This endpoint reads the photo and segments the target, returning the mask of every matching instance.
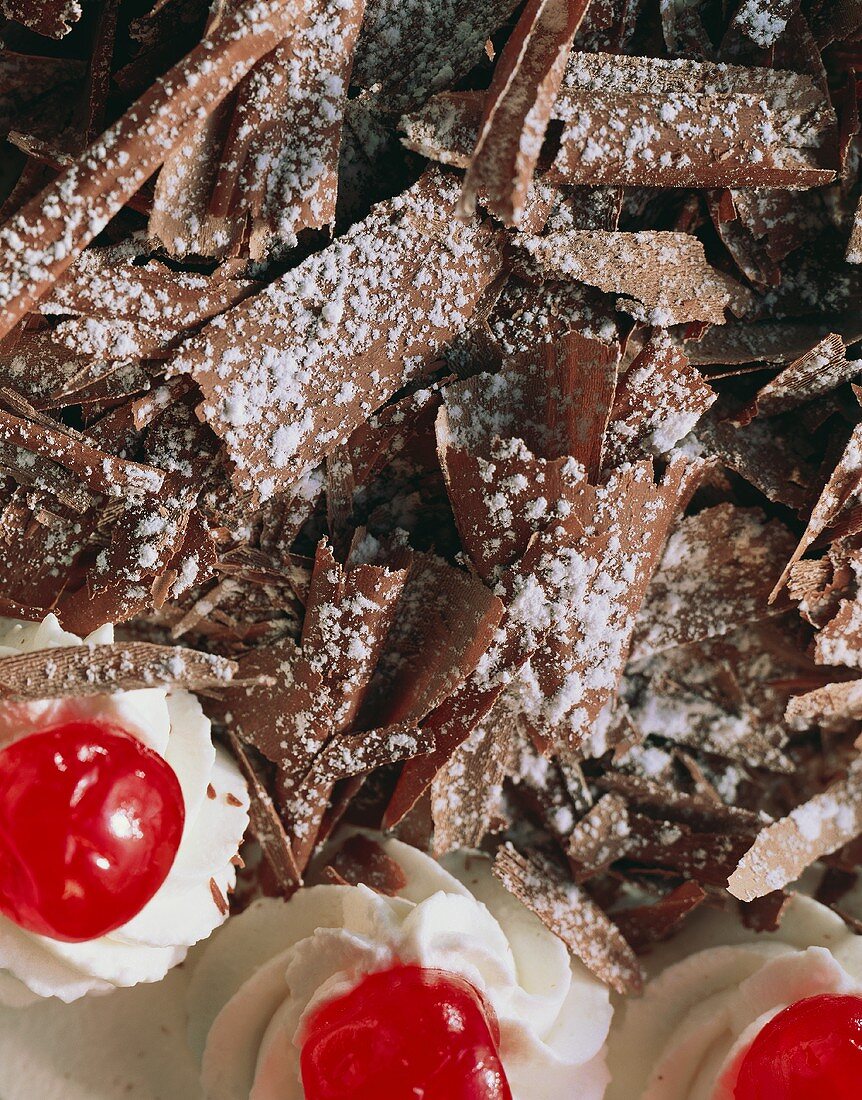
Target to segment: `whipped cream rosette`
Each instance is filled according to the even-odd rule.
[[[740,1075],[747,1056],[760,1060],[755,1072],[769,1075],[773,1095],[798,1095],[780,1091],[781,1071],[773,1052],[786,1061],[811,1044],[814,1072],[824,1074],[823,1029],[807,1017],[799,1030],[793,1020],[806,1000],[825,1022],[826,1031],[836,1032],[835,1004],[862,1018],[862,938],[852,932],[837,914],[806,895],[793,894],[776,932],[748,932],[731,913],[701,910],[678,936],[661,946],[646,960],[651,976],[641,998],[618,1004],[611,1032],[608,1057],[612,1078],[605,1100],[728,1100],[753,1094],[742,1090]],[[783,1038],[764,1029],[782,1013],[788,1013]],[[814,1076],[824,1090],[832,1078]],[[826,1048],[826,1071],[834,1053]],[[763,1041],[770,1044],[764,1065]]]
[[[248,799],[244,781],[233,762],[213,744],[210,723],[195,696],[177,686],[4,702],[0,710],[0,766],[4,781],[4,856],[7,875],[0,911],[0,1000],[19,1006],[50,995],[66,1001],[136,983],[157,981],[185,957],[189,946],[208,936],[227,916],[226,897],[236,878],[235,858],[247,824]],[[34,879],[37,893],[46,885],[40,878],[67,874],[66,893],[82,890],[79,881],[50,862],[57,844],[75,845],[87,875],[104,875],[113,902],[91,906],[86,918],[103,926],[110,923],[99,907],[127,914],[121,924],[91,938],[57,924],[60,903],[50,915],[38,899],[29,910],[20,900]],[[63,630],[51,614],[40,624],[0,619],[0,657],[82,644],[80,638]],[[91,801],[100,797],[106,783],[112,805],[109,829],[114,849],[107,856],[87,832],[102,809]],[[52,781],[80,765],[80,775],[65,806],[56,806],[48,795],[43,797],[44,822],[38,818],[40,791]],[[144,866],[123,864],[122,844],[130,840],[144,844]],[[97,646],[114,641],[110,624],[89,635],[85,642]],[[154,848],[147,833],[171,828],[174,836]],[[65,813],[72,824],[67,838],[57,837],[55,826]],[[145,891],[129,904],[126,895],[143,878]],[[148,857],[161,861],[158,879],[151,879]],[[27,777],[27,783],[15,784],[19,772]]]
[[[194,973],[190,989],[190,1039],[201,1059],[203,1087],[209,1100],[301,1099],[308,1044],[319,1040],[318,1030],[330,1007],[345,1004],[373,975],[382,977],[413,967],[470,985],[498,1037],[495,1048],[511,1093],[489,1091],[480,1095],[510,1095],[518,1100],[601,1099],[608,1079],[604,1050],[611,1014],[608,989],[568,955],[568,949],[494,879],[483,856],[458,853],[441,864],[402,842],[380,839],[382,850],[400,867],[406,881],[395,898],[359,885],[321,885],[301,889],[287,903],[263,898],[233,920],[208,944]],[[398,1025],[409,1034],[412,1019],[405,1014]]]

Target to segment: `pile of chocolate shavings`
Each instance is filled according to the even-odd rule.
[[[735,908],[748,928],[776,928],[796,878],[814,864],[824,868],[817,895],[855,926],[841,906],[862,862],[862,267],[859,110],[861,0],[668,4],[387,0],[163,0],[147,5],[0,2],[0,127],[7,146],[0,188],[0,612],[36,622],[50,611],[81,636],[112,620],[120,641],[0,657],[0,699],[19,700],[178,684],[200,692],[252,790],[250,838],[234,907],[261,892],[287,897],[305,881],[356,883],[397,894],[405,876],[366,831],[344,841],[345,827],[382,828],[439,856],[463,846],[486,850],[499,880],[617,991],[639,989],[638,955],[675,931],[700,904]]]

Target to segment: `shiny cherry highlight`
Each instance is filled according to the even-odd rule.
[[[455,975],[416,966],[400,965],[367,975],[345,995],[321,1006],[310,1018],[301,1053],[302,1082],[307,1100],[511,1100],[511,1094],[498,1053],[499,1032],[494,1014],[470,983]]]
[[[803,999],[790,1005],[775,1016],[763,1027],[741,1059],[734,1091],[734,1100],[858,1100],[862,1095],[862,996],[824,994]]]
[[[0,911],[24,929],[59,940],[74,942],[96,938],[126,923],[142,909],[163,883],[174,861],[182,835],[185,813],[183,798],[177,776],[164,759],[121,728],[80,720],[28,735],[0,750]]]

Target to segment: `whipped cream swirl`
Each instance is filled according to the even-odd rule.
[[[657,975],[648,982],[643,997],[618,1006],[611,1034],[608,1059],[613,1079],[605,1100],[732,1100],[740,1058],[763,1026],[777,1013],[800,999],[826,993],[862,995],[862,938],[852,933],[838,916],[809,897],[794,894],[779,928],[775,933],[748,932],[731,913],[704,912],[696,915],[685,932],[657,951],[648,966]]]
[[[365,974],[405,962],[461,975],[486,997],[496,1015],[500,1030],[500,1057],[515,1100],[601,1100],[608,1078],[604,1050],[611,1014],[608,990],[570,957],[565,946],[491,876],[486,858],[468,853],[447,859],[445,867],[407,844],[378,838],[386,853],[400,864],[408,882],[397,898],[382,896],[362,886],[326,885],[300,889],[288,902],[262,898],[233,920],[208,944],[192,978],[190,989],[190,1040],[201,1060],[204,1092],[210,1100],[301,1100],[300,1055],[306,1018],[323,1002],[346,994]]]
[[[117,987],[157,981],[184,958],[189,946],[208,936],[223,920],[212,883],[225,897],[235,881],[234,858],[248,822],[248,794],[237,765],[213,745],[210,723],[195,696],[182,689],[155,688],[95,696],[0,704],[0,747],[33,731],[75,720],[95,720],[117,725],[165,758],[177,774],[185,804],[185,828],[172,869],[158,891],[132,920],[105,936],[78,943],[68,943],[28,932],[0,914],[0,1003],[20,1006],[50,995],[69,1002],[90,993],[105,993]],[[82,643],[80,638],[62,630],[56,617],[50,614],[40,625],[0,618],[0,656]],[[87,636],[88,643],[111,643],[114,637],[110,624]]]

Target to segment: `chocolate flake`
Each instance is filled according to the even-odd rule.
[[[340,239],[204,329],[182,347],[169,365],[169,373],[190,373],[204,390],[203,416],[227,446],[240,487],[256,490],[265,498],[327,455],[399,387],[425,370],[440,348],[463,328],[483,290],[497,274],[501,263],[499,234],[475,219],[466,225],[450,223],[456,197],[454,180],[427,174],[413,189],[379,207]]]
[[[478,138],[465,177],[460,209],[469,214],[474,213],[477,193],[481,195],[489,210],[507,224],[518,225],[523,219],[528,189],[539,155],[554,101],[562,79],[572,42],[590,0],[529,0],[496,64],[492,82],[486,97]]]
[[[837,781],[824,791],[798,806],[787,816],[764,829],[741,859],[736,869],[728,880],[728,888],[731,894],[743,901],[749,902],[781,889],[797,878],[811,863],[854,839],[862,830],[862,790],[859,765],[854,762],[845,778]]]
[[[156,687],[180,686],[195,690],[223,688],[233,680],[237,667],[234,662],[214,655],[175,646],[163,646],[141,642],[71,646],[0,657],[0,696],[8,702],[105,694]]]
[[[594,975],[620,993],[638,993],[642,985],[642,975],[634,954],[619,930],[596,904],[550,860],[534,849],[527,857],[520,853],[509,843],[498,850],[492,869],[505,888],[525,905],[555,934],[560,937],[569,949]]]

